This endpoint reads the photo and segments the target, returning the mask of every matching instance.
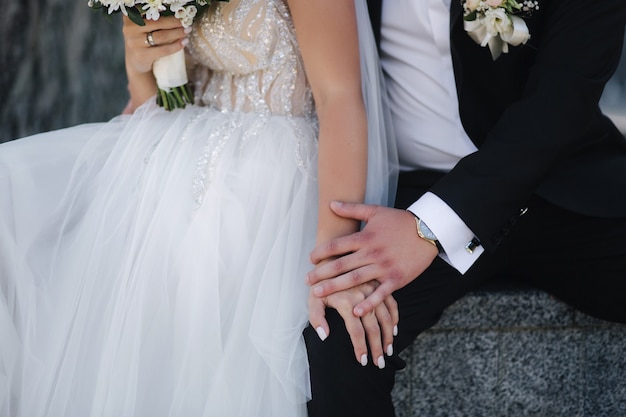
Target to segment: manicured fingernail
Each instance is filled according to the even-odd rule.
[[[189,42],[190,41],[186,38],[182,40],[181,43],[183,47],[187,46]]]
[[[354,309],[354,314],[359,317],[362,316],[363,312],[363,309],[359,307],[358,307]]]
[[[316,296],[321,296],[323,295],[323,291],[322,287],[318,286],[313,288],[313,291]]]
[[[385,361],[383,356],[380,356],[377,361],[377,365],[379,368],[380,369],[384,369],[385,367]]]
[[[361,358],[360,362],[362,366],[366,366],[368,362],[368,359],[366,354],[363,354],[361,357]]]
[[[398,335],[398,326],[396,325],[394,325],[393,330],[393,335],[396,336]]]
[[[191,33],[192,29],[191,27],[187,27],[185,28],[184,29],[184,33],[188,34]]]
[[[316,327],[316,331],[318,335],[318,337],[322,340],[320,341],[324,341],[327,337],[326,331],[322,327],[318,327],[317,329]]]
[[[386,352],[387,350],[387,356],[392,356],[393,354],[393,345],[391,344],[389,345],[388,346]]]

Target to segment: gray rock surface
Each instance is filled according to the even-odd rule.
[[[0,142],[31,134],[87,122],[108,120],[122,110],[127,99],[120,15],[115,15],[109,19],[89,8],[86,0],[71,1],[63,0],[9,0],[3,3],[3,11],[0,15],[0,136]]]
[[[540,291],[519,289],[504,291],[483,291],[470,294],[451,306],[436,326],[421,335],[402,355],[407,361],[408,367],[398,374],[394,397],[398,417],[438,416],[513,417],[539,416],[544,417],[626,417],[626,327],[588,317]]]

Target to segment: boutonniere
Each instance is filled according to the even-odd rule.
[[[515,46],[526,43],[530,37],[528,27],[521,16],[529,15],[531,12],[539,9],[539,2],[535,0],[526,0],[519,3],[515,0],[462,0],[464,12],[464,27],[471,38],[483,47],[488,46],[494,61],[503,53],[508,53],[509,45]]]

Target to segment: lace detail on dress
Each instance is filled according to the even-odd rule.
[[[197,162],[193,182],[193,196],[197,208],[201,206],[208,186],[212,180],[218,160],[225,143],[235,134],[243,134],[240,145],[242,147],[261,130],[272,116],[285,116],[291,123],[296,143],[295,161],[303,174],[309,175],[309,162],[316,146],[302,131],[296,118],[304,118],[308,124],[317,128],[313,99],[305,74],[302,58],[299,52],[295,33],[288,7],[282,0],[231,0],[227,3],[215,3],[211,8],[195,25],[190,37],[189,52],[195,65],[190,72],[195,88],[195,102],[221,111],[229,121],[209,135],[202,153]],[[238,113],[255,114],[257,119],[241,133]]]
[[[195,84],[197,102],[225,111],[253,112],[292,116],[314,117],[313,100],[305,75],[303,64],[297,45],[295,33],[288,8],[282,0],[231,0],[227,3],[218,2],[199,20],[190,36],[190,54],[199,64],[192,74]]]
[[[197,162],[193,183],[193,193],[196,209],[201,206],[206,192],[206,188],[212,179],[217,163],[217,161],[226,143],[230,138],[231,134],[241,127],[241,121],[234,117],[228,117],[223,125],[218,128],[210,135],[204,148],[201,156]]]

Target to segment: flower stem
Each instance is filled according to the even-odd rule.
[[[179,108],[185,108],[187,104],[193,104],[193,99],[189,85],[185,84],[168,90],[159,89],[157,96],[157,105],[163,107],[165,110],[170,111]]]

